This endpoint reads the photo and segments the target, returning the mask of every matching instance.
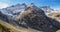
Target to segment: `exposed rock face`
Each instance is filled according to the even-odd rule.
[[[0,19],[4,19],[6,21],[7,20],[7,16],[3,14],[0,12]]]
[[[22,24],[23,23],[24,26],[26,24],[27,25],[27,27],[33,28],[41,31],[44,31],[44,32],[55,32],[57,28],[53,26],[53,24],[51,24],[50,20],[53,20],[48,18],[47,16],[44,14],[44,11],[39,8],[35,6],[30,6],[26,8],[26,10],[24,12],[16,17],[16,19],[19,19],[20,22],[19,22],[19,24]],[[24,23],[26,23],[24,24]],[[49,20],[48,20],[49,19]]]
[[[23,26],[28,28],[32,28],[40,31],[47,32],[56,32],[57,28],[60,28],[60,23],[53,19],[49,18],[45,15],[44,11],[37,7],[32,3],[29,7],[28,5],[23,12],[19,13],[19,15],[18,15],[12,20],[11,16],[9,19],[8,16],[6,17],[9,21],[9,24],[11,21],[11,24],[19,26]],[[1,17],[5,17],[3,14]],[[13,22],[13,20],[14,20],[14,21]]]
[[[1,13],[6,15],[12,18],[13,18],[21,12],[25,10],[26,6],[24,3],[22,4],[13,5],[11,6],[0,10]]]

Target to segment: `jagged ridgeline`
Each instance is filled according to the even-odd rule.
[[[57,29],[60,29],[60,23],[57,21],[46,16],[43,10],[36,6],[32,3],[29,5],[21,4],[23,5],[20,4],[6,8],[1,10],[0,16],[0,20],[1,19],[10,24],[14,26],[24,27],[25,28],[29,29],[30,28],[44,32],[56,32]],[[5,11],[5,12],[4,13],[4,11]],[[9,31],[9,30],[8,29],[8,31]]]
[[[18,16],[17,15],[15,19],[19,21],[19,24],[21,24],[25,26],[27,25],[27,27],[28,27],[39,30],[39,31],[50,32],[56,32],[57,28],[59,28],[60,27],[60,23],[59,23],[55,20],[50,18],[45,15],[44,11],[32,4],[30,6],[26,7],[25,11],[22,13],[21,12]],[[56,24],[56,25],[55,26],[55,24]]]

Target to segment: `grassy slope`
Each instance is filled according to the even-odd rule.
[[[1,20],[0,19],[0,24],[3,26],[8,28],[9,29],[15,31],[24,32],[28,29],[24,29],[23,31],[22,27],[20,30],[17,26],[17,29],[16,27],[9,24]]]
[[[6,28],[11,29],[8,31],[15,32],[36,32],[38,31],[30,28],[28,28],[28,29],[20,27],[17,27],[7,23],[1,20],[0,19],[0,24]],[[0,31],[1,32],[1,28]]]

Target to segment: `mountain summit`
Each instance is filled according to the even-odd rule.
[[[45,15],[44,10],[43,10],[40,8],[36,6],[32,3],[30,5],[20,4],[15,5],[10,7],[5,8],[1,10],[0,11],[1,12],[0,15],[0,19],[1,19],[14,26],[23,27],[28,28],[26,29],[30,28],[38,30],[44,32],[57,32],[55,31],[59,28],[60,30],[60,23],[54,19],[50,18]]]

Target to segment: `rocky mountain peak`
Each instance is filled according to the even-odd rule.
[[[45,13],[49,13],[55,10],[53,9],[49,6],[41,6],[43,7],[39,7],[43,10],[44,10]]]
[[[20,12],[24,11],[27,5],[25,3],[21,4],[13,5],[11,6],[0,10],[3,14],[14,17],[20,13]]]
[[[18,4],[18,5],[15,5],[1,10],[2,13],[0,13],[0,18],[11,24],[16,26],[19,26],[20,27],[20,26],[22,27],[22,26],[28,28],[36,29],[36,30],[43,31],[43,32],[55,32],[57,30],[57,28],[60,28],[60,23],[57,22],[57,21],[48,17],[45,15],[44,11],[46,11],[48,9],[50,11],[50,8],[49,7],[43,7],[43,10],[40,8],[36,6],[32,3],[29,5],[25,6],[25,4]],[[47,8],[45,9],[45,8]],[[17,14],[19,14],[17,15]],[[10,15],[8,16],[8,15]],[[10,16],[12,16],[10,17]],[[49,9],[48,8],[49,8]]]
[[[56,27],[60,26],[58,25],[59,26],[55,25],[55,23],[57,24],[57,22],[54,22],[52,21],[56,21],[52,19],[47,17],[42,9],[41,9],[36,6],[34,6],[38,8],[37,9],[33,7],[29,6],[30,7],[26,7],[28,8],[23,12],[17,16],[16,17],[15,19],[20,22],[17,23],[24,25],[22,26],[28,27],[39,30],[40,31],[48,32],[48,31],[52,32],[56,30],[57,28]],[[53,23],[54,23],[54,24],[53,24]]]

